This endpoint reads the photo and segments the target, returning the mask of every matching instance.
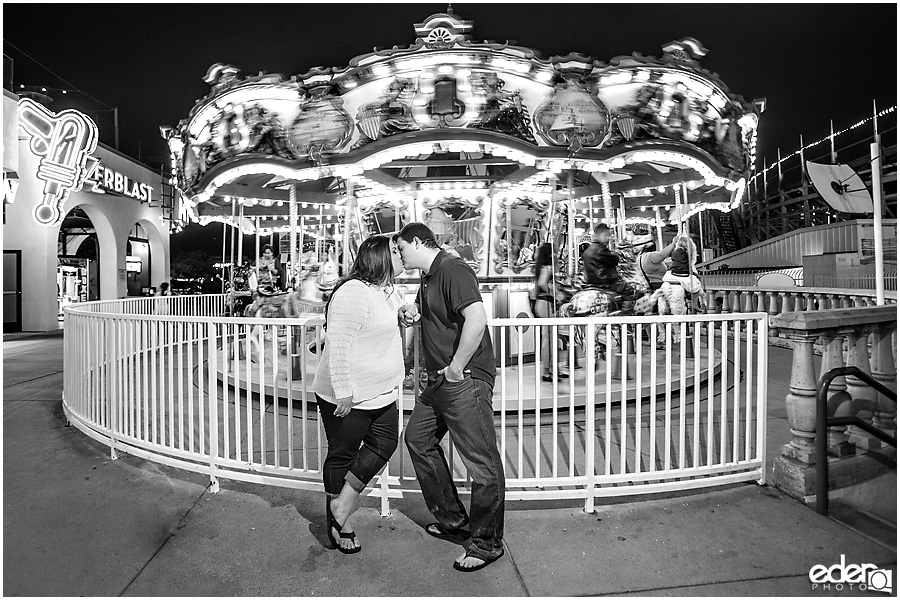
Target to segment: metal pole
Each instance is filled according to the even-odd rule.
[[[654,211],[656,223],[658,251],[661,251],[663,248],[663,243],[662,228],[663,226],[661,218],[660,211],[659,207],[654,207]]]
[[[226,254],[227,232],[227,224],[223,221],[223,239],[221,265],[221,278],[222,284],[221,293],[224,294],[225,292],[225,266]]]
[[[588,220],[589,226],[589,233],[593,238],[594,226],[594,217],[593,200],[593,196],[588,196],[587,200],[588,202],[588,208],[589,216]]]
[[[568,236],[569,264],[568,273],[570,277],[574,276],[576,271],[576,249],[575,238],[576,232],[575,225],[574,202],[569,199],[567,215]]]
[[[342,234],[343,248],[343,275],[349,274],[350,263],[349,259],[350,255],[350,237],[352,233],[352,225],[351,221],[352,211],[351,199],[352,193],[352,182],[346,181],[346,195],[343,213],[343,230]],[[399,229],[399,215],[400,209],[398,205],[395,214],[395,234]]]
[[[809,227],[813,225],[810,210],[808,183],[807,167],[806,166],[803,138],[802,134],[800,134],[800,155],[801,177],[801,184],[802,194],[804,198],[804,226]]]
[[[884,291],[884,268],[883,245],[882,216],[882,179],[881,164],[880,135],[875,135],[875,142],[870,145],[872,161],[872,182],[874,206],[874,226],[875,260],[876,305],[881,305],[885,304]]]
[[[235,230],[232,230],[231,243],[231,267],[229,275],[230,298],[232,307],[234,307],[234,272],[235,250]],[[236,220],[237,206],[236,197],[231,197],[232,213],[231,223],[233,228]]]
[[[576,272],[576,267],[578,256],[577,249],[580,245],[576,243],[575,236],[576,232],[575,221],[575,202],[572,193],[574,186],[574,168],[568,170],[566,188],[568,191],[567,197],[569,198],[568,222],[569,230],[569,238],[570,242],[569,247],[570,254],[569,259],[569,275],[574,276]]]
[[[319,221],[318,234],[316,240],[316,260],[320,265],[323,261],[321,254],[324,238],[324,216],[322,211],[322,207],[323,206],[319,205]]]
[[[394,215],[394,233],[399,232],[400,228],[400,207],[399,203],[395,208]]]
[[[298,213],[296,185],[292,185],[289,190],[289,241],[290,245],[289,264],[289,271],[290,285],[296,288],[296,284],[294,280],[296,275],[295,269],[299,263],[297,252],[297,221]]]
[[[698,216],[699,238],[700,242],[698,250],[701,262],[702,262],[704,243],[704,232],[703,221],[704,215],[706,211],[700,211],[697,216]]]
[[[830,141],[831,159],[832,163],[837,163],[837,156],[834,145],[834,137],[833,124],[833,120],[830,120]]]
[[[241,263],[243,256],[243,232],[242,228],[244,217],[244,206],[242,203],[239,210],[238,234],[237,251],[238,262]]]
[[[509,281],[511,282],[512,268],[512,242],[513,238],[511,218],[511,205],[507,204],[505,208],[507,244],[507,265]]]
[[[260,279],[259,262],[261,255],[260,249],[261,243],[260,237],[261,238],[259,226],[259,219],[257,218],[255,237],[255,259],[254,263],[255,265],[257,286]]]

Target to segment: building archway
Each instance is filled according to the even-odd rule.
[[[100,298],[99,268],[100,247],[93,221],[80,205],[70,209],[60,224],[57,240],[57,264],[56,275],[58,310],[58,319],[62,320],[63,308],[67,305],[75,303],[96,300]]]
[[[149,219],[144,218],[137,221],[136,225],[142,228],[149,250],[149,260],[144,268],[148,270],[148,286],[158,288],[161,282],[168,282],[170,277],[170,250],[167,242],[163,235],[160,224]]]
[[[95,297],[87,298],[92,300],[119,297],[118,284],[119,255],[117,240],[113,227],[105,213],[99,208],[88,203],[82,203],[71,208],[67,214],[66,219],[71,215],[81,215],[81,224],[85,223],[85,218],[92,227],[92,231],[80,241],[75,238],[71,242],[79,241],[75,252],[90,239],[95,240],[96,248],[96,258],[92,261],[96,266]],[[86,247],[81,255],[90,255],[94,252]],[[64,218],[63,225],[67,222]]]

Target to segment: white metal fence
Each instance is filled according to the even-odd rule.
[[[488,320],[499,366],[494,391],[495,425],[507,477],[507,499],[583,499],[587,511],[598,497],[651,493],[765,479],[765,452],[767,324],[765,313],[654,317],[553,319],[506,318]],[[320,470],[327,447],[313,394],[306,389],[315,369],[316,351],[324,338],[321,316],[293,319],[218,318],[225,308],[223,296],[186,296],[88,303],[67,307],[64,368],[64,410],[71,424],[111,447],[113,458],[120,450],[152,461],[207,474],[216,488],[220,477],[306,489],[323,490]],[[414,473],[402,443],[386,469],[370,486],[387,512],[389,499],[417,489]],[[568,379],[542,381],[541,337],[549,334],[554,342],[550,368],[558,375],[566,364],[579,364]],[[465,489],[466,469],[448,441],[444,442],[455,478]],[[399,389],[401,429],[419,392]],[[413,364],[418,364],[416,333],[409,339]],[[583,353],[567,340],[583,338]]]

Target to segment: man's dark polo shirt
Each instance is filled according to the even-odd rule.
[[[422,275],[416,301],[420,311],[425,364],[428,373],[434,373],[449,365],[458,347],[464,322],[463,309],[474,303],[483,301],[475,274],[463,260],[453,257],[441,250],[433,261],[427,274]],[[490,336],[486,326],[480,345],[465,368],[470,369],[473,378],[482,380],[493,386],[495,378],[496,365]]]

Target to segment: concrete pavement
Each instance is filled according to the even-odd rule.
[[[392,516],[381,518],[375,499],[363,499],[354,522],[364,550],[350,557],[328,549],[323,494],[222,480],[219,494],[211,494],[205,477],[155,464],[124,454],[112,462],[108,449],[65,423],[60,400],[62,384],[62,335],[5,335],[3,345],[4,595],[173,596],[787,596],[880,595],[856,590],[813,590],[808,575],[811,566],[838,564],[843,553],[847,563],[869,562],[896,572],[896,554],[769,487],[745,484],[697,492],[598,501],[596,514],[584,514],[579,504],[508,502],[504,558],[485,570],[470,575],[454,571],[452,561],[464,548],[429,537],[421,527],[431,520],[419,495],[392,502]],[[789,435],[784,407],[791,361],[789,351],[771,347],[769,362],[768,466]]]

